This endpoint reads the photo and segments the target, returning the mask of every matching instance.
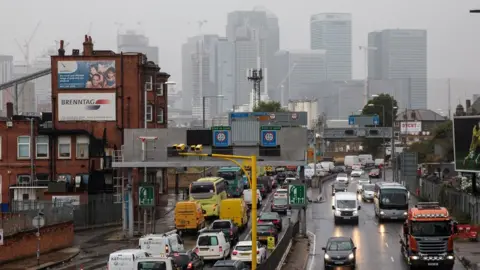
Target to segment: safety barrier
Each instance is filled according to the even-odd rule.
[[[454,216],[466,215],[470,219],[471,223],[478,224],[480,223],[480,199],[478,199],[474,196],[460,190],[456,189],[434,179],[429,179],[421,178],[421,185],[418,191],[420,199],[430,201],[436,201],[449,209]]]

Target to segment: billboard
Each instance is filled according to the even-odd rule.
[[[58,121],[116,121],[116,93],[62,93],[58,95]]]
[[[60,89],[95,89],[116,88],[116,74],[115,63],[114,59],[109,61],[57,61],[57,87]]]
[[[414,122],[400,122],[400,130],[401,134],[405,134],[416,133],[422,132],[422,124],[420,121],[416,121]]]
[[[454,117],[453,122],[453,142],[455,166],[455,171],[466,172],[480,172],[480,116],[466,116],[464,117]]]

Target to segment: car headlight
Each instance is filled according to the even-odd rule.
[[[354,259],[354,255],[352,252],[350,255],[349,253],[348,259],[353,260]]]
[[[411,256],[410,258],[413,260],[418,260],[419,258],[419,256]]]
[[[354,211],[353,212],[354,217],[355,216],[358,215],[358,211],[356,210]]]
[[[384,215],[386,214],[382,211],[381,210],[380,215]]]
[[[335,215],[341,215],[341,212],[338,210],[336,210],[335,213]]]
[[[404,212],[403,215],[406,216],[408,215],[408,212]]]
[[[447,257],[446,255],[447,260],[453,260],[456,258],[452,255],[448,255]]]
[[[330,258],[328,254],[325,254],[324,257],[326,260],[329,260]]]

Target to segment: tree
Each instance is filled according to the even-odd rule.
[[[374,98],[369,101],[367,105],[366,104],[362,110],[362,115],[378,115],[380,119],[380,125],[378,126],[392,127],[392,118],[397,115],[397,101],[393,97],[388,94],[380,94]],[[363,147],[365,151],[374,155],[378,153],[379,148],[384,140],[379,139],[367,138],[363,142]]]
[[[407,150],[409,152],[418,152],[418,158],[420,163],[425,162],[448,162],[453,161],[454,157],[453,152],[453,130],[452,121],[448,120],[435,128],[432,135],[434,137],[430,140],[428,140],[421,142],[417,142],[409,146]],[[444,156],[436,156],[434,148],[435,145],[439,145],[443,150]]]
[[[289,111],[285,109],[281,106],[280,102],[274,101],[260,101],[258,105],[252,110],[255,112],[286,112]]]

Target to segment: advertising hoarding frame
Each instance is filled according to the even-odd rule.
[[[480,163],[475,166],[468,168],[466,167],[466,163],[470,164],[474,163],[476,158],[480,155],[480,139],[478,142],[478,147],[471,154],[471,150],[473,136],[473,132],[474,126],[480,122],[480,115],[473,116],[464,116],[454,117],[452,121],[453,145],[455,171],[467,173],[476,173],[480,172]],[[474,157],[469,155],[474,154]]]
[[[417,133],[422,132],[422,122],[420,121],[401,121],[400,124],[400,133],[404,135],[406,135],[410,133]],[[419,128],[412,129],[412,130],[407,127],[404,129],[402,128],[403,124],[415,124],[415,126],[419,126]]]
[[[57,63],[57,89],[116,89],[116,71],[115,60],[106,59],[104,60],[87,61],[83,60],[59,60]]]
[[[107,93],[59,93],[57,100],[57,121],[62,122],[86,121],[93,122],[109,122],[116,121],[116,92],[109,92]],[[70,100],[69,104],[65,101]]]

